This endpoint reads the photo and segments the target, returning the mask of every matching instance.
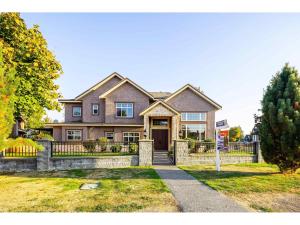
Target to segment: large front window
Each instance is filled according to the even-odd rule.
[[[205,140],[206,134],[206,124],[183,124],[182,127],[183,138],[188,138],[196,140],[201,140],[199,141]]]
[[[82,138],[82,131],[80,130],[67,130],[67,140],[70,141],[80,141]]]
[[[138,142],[140,137],[140,133],[136,132],[124,132],[123,135],[123,141],[126,143],[134,142]]]
[[[185,112],[181,114],[181,121],[206,121],[206,113],[189,113]]]
[[[117,117],[128,118],[133,118],[133,103],[116,103],[116,115]]]

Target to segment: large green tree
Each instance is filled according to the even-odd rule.
[[[21,117],[27,121],[27,126],[39,126],[42,118],[45,114],[45,109],[52,110],[61,110],[56,99],[60,97],[58,90],[59,86],[55,84],[55,80],[59,77],[62,72],[61,64],[56,59],[54,55],[48,48],[47,43],[40,31],[38,26],[34,25],[32,28],[28,28],[19,13],[0,13],[0,37],[7,45],[13,49],[13,61],[15,62],[16,76],[19,80],[19,84],[16,89],[16,96],[14,106],[14,117]]]
[[[239,126],[234,126],[236,127],[231,127],[229,131],[229,141],[234,142],[240,141],[243,137],[243,132],[241,127]]]
[[[13,67],[13,63],[11,60],[12,53],[12,49],[7,47],[4,52],[4,45],[2,41],[0,41],[0,152],[6,145],[6,141],[11,131],[14,121],[14,115],[13,117],[14,109],[14,99],[15,95],[14,95],[17,82],[15,78],[15,72]],[[4,61],[8,62],[5,65]],[[6,60],[3,59],[6,58]]]
[[[270,83],[264,93],[262,103],[262,120],[259,129],[261,144],[262,154],[266,162],[276,164],[282,172],[295,172],[300,166],[300,78],[296,69],[286,64],[280,72],[279,72],[272,78]]]

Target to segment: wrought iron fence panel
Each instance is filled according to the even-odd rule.
[[[112,142],[90,141],[71,141],[65,142],[53,141],[52,144],[51,156],[55,157],[66,156],[90,156],[113,155],[119,155],[134,154],[138,154],[138,142]]]

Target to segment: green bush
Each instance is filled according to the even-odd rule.
[[[101,150],[102,151],[106,151],[107,146],[108,142],[108,139],[105,137],[100,137],[98,140]]]
[[[138,144],[134,143],[130,143],[129,148],[129,153],[137,153],[138,151]]]
[[[94,152],[96,148],[96,142],[94,141],[85,141],[87,142],[83,142],[83,144],[84,148],[90,152]]]
[[[116,145],[112,145],[111,148],[110,148],[113,153],[116,153],[121,151],[122,147],[120,144],[114,144]]]
[[[23,138],[19,137],[20,138],[12,139],[7,139],[6,142],[6,146],[9,148],[14,148],[21,147],[25,146],[35,148],[37,150],[43,150],[43,146],[30,139]]]
[[[41,133],[38,134],[33,137],[33,139],[38,140],[48,140],[53,141],[54,139],[50,134],[41,132]]]

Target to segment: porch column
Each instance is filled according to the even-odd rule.
[[[175,116],[172,116],[172,140],[176,140],[179,139],[179,126],[178,121],[177,117],[178,119],[177,115],[173,115]]]
[[[144,130],[146,130],[146,135],[145,139],[149,139],[150,135],[149,134],[149,116],[148,115],[144,115]]]

